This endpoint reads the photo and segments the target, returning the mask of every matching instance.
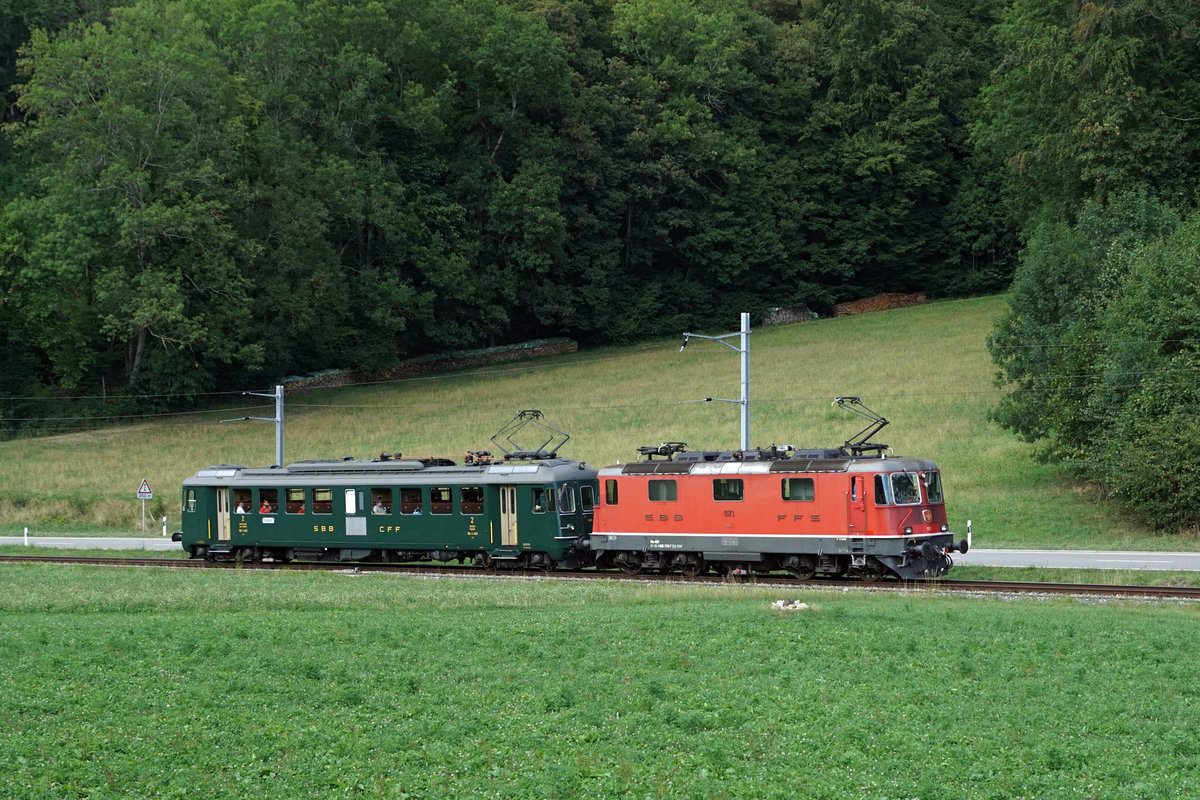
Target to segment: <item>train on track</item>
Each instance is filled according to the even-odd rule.
[[[557,454],[569,436],[546,421],[540,411],[522,411],[491,440],[503,455],[471,451],[460,461],[440,457],[410,458],[384,452],[377,458],[303,462],[267,468],[222,465],[204,469],[183,481],[181,528],[174,536],[193,557],[209,559],[402,562],[429,561],[472,563],[488,568],[507,567],[543,569],[611,568],[634,574],[647,570],[685,574],[787,572],[797,577],[856,576],[868,581],[890,576],[906,580],[944,576],[950,568],[952,551],[966,552],[967,545],[949,530],[939,469],[929,460],[889,456],[887,446],[868,441],[887,422],[852,397],[835,401],[873,418],[873,424],[839,448],[808,449],[783,446],[744,451],[689,451],[678,441],[638,449],[643,459],[600,469]]]

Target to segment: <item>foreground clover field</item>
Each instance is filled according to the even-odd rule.
[[[1200,606],[1067,600],[1020,600],[834,590],[804,591],[797,612],[771,609],[780,593],[750,586],[697,587],[479,579],[417,579],[375,575],[176,571],[2,565],[0,608],[0,796],[36,798],[334,796],[400,798],[481,797],[875,798],[1182,797],[1200,788],[1200,742],[1193,725],[1200,688]]]

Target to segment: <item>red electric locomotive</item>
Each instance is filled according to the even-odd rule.
[[[951,551],[967,552],[967,540],[955,541],[948,525],[939,470],[931,460],[888,456],[888,445],[867,443],[870,437],[888,423],[854,398],[839,398],[837,402],[873,419],[872,425],[841,447],[802,451],[790,446],[748,451],[688,452],[680,442],[639,449],[647,460],[603,468],[599,473],[599,497],[590,545],[597,565],[614,565],[632,574],[647,569],[678,570],[691,576],[707,570],[765,572],[780,569],[800,578],[851,575],[871,581],[890,574],[903,579],[938,577],[949,571]]]

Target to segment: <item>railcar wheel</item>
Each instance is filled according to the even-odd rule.
[[[698,556],[694,561],[690,561],[683,566],[680,571],[686,577],[696,577],[706,572],[708,568],[708,565],[703,558]]]

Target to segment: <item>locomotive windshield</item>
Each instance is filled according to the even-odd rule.
[[[893,502],[900,505],[911,504],[920,504],[921,498],[917,472],[898,472],[890,474]]]

